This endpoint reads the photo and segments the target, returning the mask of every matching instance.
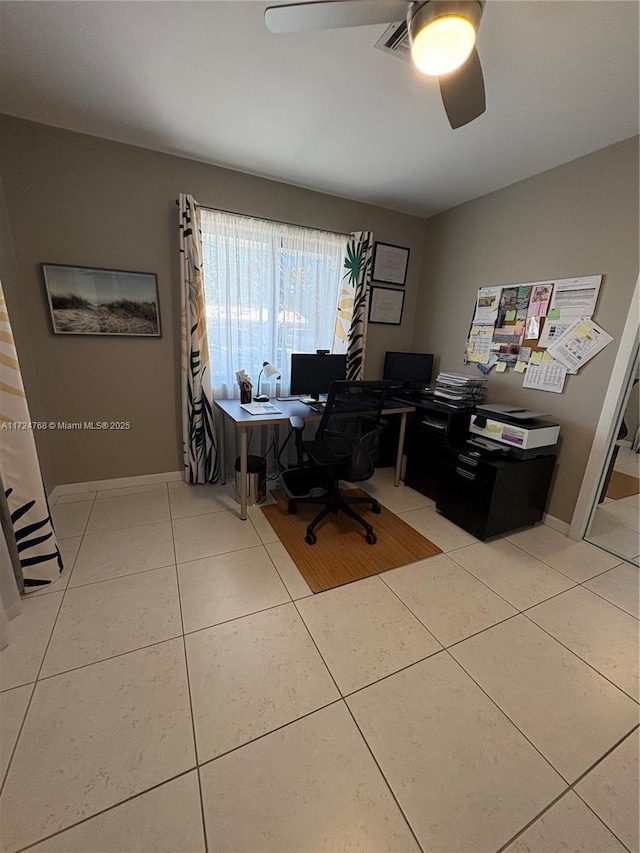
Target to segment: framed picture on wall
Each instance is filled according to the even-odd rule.
[[[369,323],[389,324],[398,325],[402,322],[402,317],[405,291],[382,287],[372,286],[370,292],[369,319]]]
[[[117,336],[161,336],[157,276],[153,273],[146,273],[53,264],[42,264],[43,277],[49,306],[54,334]]]
[[[372,279],[379,282],[401,286],[405,286],[410,249],[385,243],[375,242],[374,249]]]

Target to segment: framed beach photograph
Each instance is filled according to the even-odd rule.
[[[156,274],[42,263],[42,269],[54,334],[79,335],[135,336],[161,337],[157,278]]]
[[[383,283],[404,286],[406,282],[407,271],[410,249],[380,242],[375,242],[374,249],[372,279]]]
[[[402,318],[405,291],[382,287],[372,286],[370,292],[369,319],[370,323],[389,324],[400,325]]]

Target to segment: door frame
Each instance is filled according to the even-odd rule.
[[[569,529],[569,537],[576,540],[582,540],[586,532],[596,500],[603,482],[605,470],[610,456],[623,412],[630,394],[630,378],[635,365],[636,354],[638,350],[640,327],[640,275],[634,290],[626,323],[621,337],[608,388],[606,393],[580,490]]]

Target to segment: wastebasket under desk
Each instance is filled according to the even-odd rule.
[[[541,521],[545,511],[556,460],[554,453],[523,460],[510,457],[472,457],[466,447],[445,446],[444,450],[436,508],[447,518],[479,539],[484,540]]]

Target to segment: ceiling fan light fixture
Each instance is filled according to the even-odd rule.
[[[473,0],[463,0],[459,2],[447,2],[447,0],[428,0],[411,15],[409,26],[412,59],[417,68],[423,73],[432,76],[441,76],[451,73],[465,64],[474,48],[481,15],[481,6]]]

